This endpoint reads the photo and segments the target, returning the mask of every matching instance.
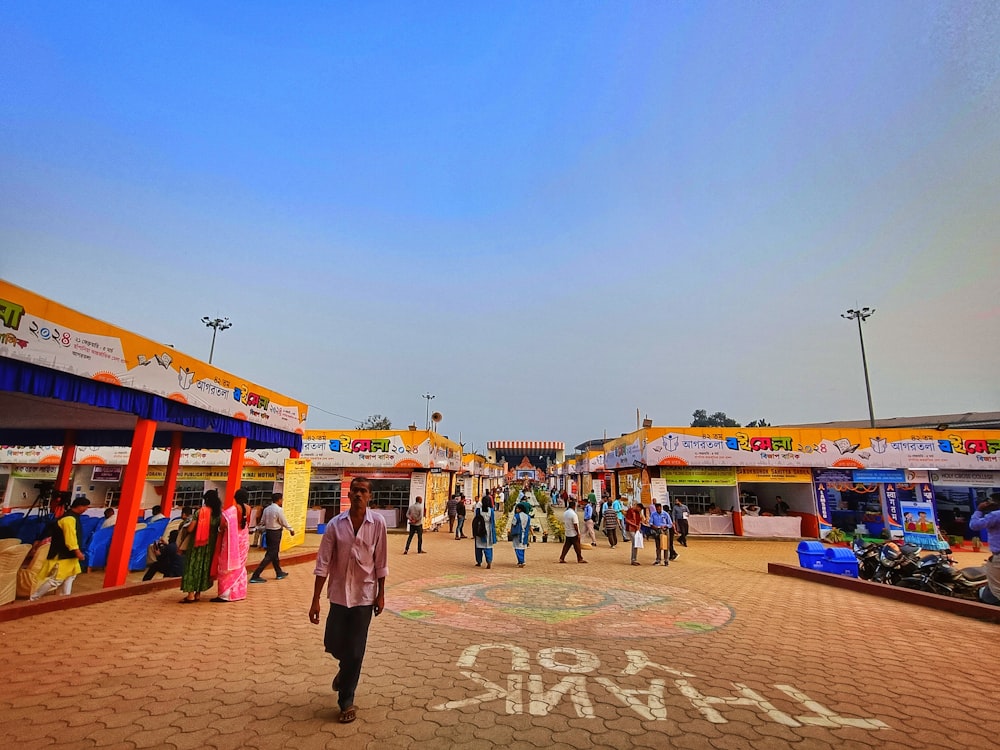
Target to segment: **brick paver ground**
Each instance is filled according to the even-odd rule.
[[[627,547],[584,549],[589,565],[557,564],[558,544],[532,545],[525,569],[517,569],[509,544],[499,544],[493,570],[474,569],[471,542],[433,533],[425,536],[426,555],[401,555],[405,537],[391,535],[387,612],[373,622],[355,723],[341,726],[330,684],[336,668],[321,646],[321,629],[306,620],[312,585],[311,565],[289,566],[290,578],[252,587],[245,603],[178,606],[179,592],[169,591],[0,623],[4,665],[0,693],[4,746],[10,748],[379,748],[707,748],[993,748],[997,741],[997,626],[923,608],[764,573],[768,562],[795,562],[795,542],[695,540],[669,568],[651,566],[652,549],[641,551],[642,566],[629,566]]]

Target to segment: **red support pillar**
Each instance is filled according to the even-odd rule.
[[[182,433],[176,430],[172,435],[171,444],[162,491],[161,508],[161,513],[169,519],[172,509],[182,448]]]
[[[296,459],[300,458],[300,451],[299,451],[295,449],[290,449],[290,458],[292,459]]]
[[[234,437],[231,450],[231,455],[225,495],[223,499],[223,508],[228,507],[235,504],[234,498],[234,494],[241,486],[247,440],[245,437]]]
[[[64,492],[69,490],[71,482],[76,449],[76,432],[73,430],[66,430],[56,482],[54,488],[55,492]]]
[[[143,491],[156,425],[155,421],[139,418],[136,424],[128,463],[124,474],[116,524],[112,537],[106,569],[104,588],[123,585],[126,581],[129,561],[134,539],[137,520],[141,505]]]

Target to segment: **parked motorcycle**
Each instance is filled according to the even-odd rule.
[[[955,567],[953,559],[947,554],[939,554],[926,557],[921,560],[915,573],[900,579],[898,586],[954,597],[973,600],[981,600],[980,592],[986,585],[987,581],[985,569],[981,567],[972,567],[961,569]]]
[[[861,536],[856,536],[853,541],[853,550],[858,562],[858,574],[861,579],[872,580],[879,566],[880,551],[882,545],[878,543],[865,543]]]
[[[903,578],[914,575],[921,563],[919,553],[921,548],[917,545],[910,543],[901,544],[891,541],[880,546],[878,565],[871,580],[892,585],[896,585]]]

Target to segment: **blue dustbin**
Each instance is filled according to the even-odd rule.
[[[326,524],[324,523],[318,523],[316,529],[317,533],[321,535],[325,533],[326,528]]]
[[[840,547],[832,547],[825,550],[824,572],[856,578],[858,577],[858,561],[852,549]]]
[[[800,567],[816,570],[824,570],[825,553],[826,549],[824,545],[817,541],[801,541],[797,547],[797,552],[799,557]]]

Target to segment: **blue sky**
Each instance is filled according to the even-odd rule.
[[[200,317],[229,316],[235,324],[217,340],[215,364],[311,404],[310,428],[341,428],[374,412],[423,425],[426,391],[444,417],[442,431],[480,449],[491,439],[557,439],[570,444],[634,429],[636,408],[660,425],[687,425],[695,408],[780,424],[867,417],[857,329],[839,315],[851,306],[877,307],[865,328],[876,417],[1000,409],[1000,302],[1000,6],[990,2],[614,3],[130,3],[41,3],[0,6],[0,276],[80,310],[207,359],[211,336]]]

